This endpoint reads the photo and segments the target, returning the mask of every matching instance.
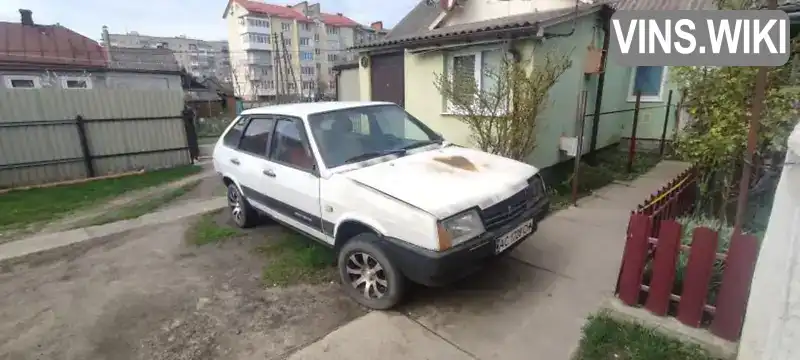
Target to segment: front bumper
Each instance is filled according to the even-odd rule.
[[[393,262],[399,267],[401,272],[412,281],[427,286],[438,286],[450,283],[473,273],[483,267],[488,260],[511,251],[518,245],[527,240],[527,237],[520,240],[499,254],[495,254],[495,244],[498,238],[508,233],[527,220],[534,219],[533,233],[537,230],[538,224],[546,215],[549,211],[549,199],[543,198],[534,206],[527,210],[514,220],[491,232],[487,232],[476,238],[442,252],[433,251],[416,247],[402,240],[389,238],[382,241],[381,246]]]

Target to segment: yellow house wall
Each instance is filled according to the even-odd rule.
[[[371,101],[371,75],[369,67],[365,68],[359,64],[358,70],[360,101]],[[360,63],[360,57],[359,60]]]
[[[405,106],[407,111],[450,141],[460,145],[467,146],[471,144],[470,138],[471,134],[467,125],[451,115],[443,114],[444,103],[441,95],[435,86],[436,76],[444,72],[445,68],[444,52],[433,52],[425,54],[413,54],[406,52],[404,64],[405,78]]]

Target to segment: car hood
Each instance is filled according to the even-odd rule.
[[[538,172],[537,168],[524,163],[472,149],[455,146],[450,146],[439,149],[414,153],[396,159],[347,172],[342,174],[356,182],[428,212],[441,219],[476,206],[483,209],[509,197],[525,187],[529,178]]]

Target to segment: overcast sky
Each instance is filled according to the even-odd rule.
[[[18,22],[20,18],[18,10],[24,8],[32,10],[34,23],[47,24],[58,23],[93,39],[99,39],[103,24],[108,26],[111,33],[123,33],[129,31],[137,31],[141,34],[159,36],[177,36],[182,35],[209,40],[226,40],[226,34],[222,17],[227,1],[223,0],[0,0],[0,21]],[[383,21],[385,27],[391,27],[413,8],[418,0],[319,0],[323,12],[334,13],[340,12],[356,21],[366,25],[375,21]],[[274,0],[268,2],[275,4],[294,4],[301,1]]]

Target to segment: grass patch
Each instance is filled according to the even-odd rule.
[[[202,171],[201,166],[189,165],[162,170],[148,172],[141,175],[132,175],[119,178],[98,180],[77,184],[22,190],[13,190],[4,194],[0,194],[0,208],[4,210],[0,220],[0,231],[6,229],[17,229],[36,223],[55,220],[76,210],[96,204],[128,192],[167,183]]]
[[[637,153],[631,171],[627,173],[627,153],[615,149],[599,151],[595,156],[595,165],[582,161],[579,167],[578,199],[588,195],[593,191],[616,181],[630,181],[645,173],[655,166],[661,159],[657,153]],[[551,196],[551,210],[557,210],[571,206],[572,181],[574,174],[574,166],[570,166],[554,176],[555,180],[550,186]]]
[[[618,321],[605,314],[600,314],[591,316],[583,331],[583,337],[580,343],[580,348],[575,360],[717,360],[697,345],[685,343],[662,334],[653,329],[637,324]]]
[[[124,207],[118,210],[110,212],[95,218],[88,222],[85,226],[89,226],[100,225],[117,221],[137,218],[151,212],[184,195],[199,185],[202,180],[196,180],[174,189],[171,189],[164,193],[133,204]]]
[[[263,271],[263,281],[270,286],[284,286],[302,283],[319,283],[332,280],[334,277],[333,264],[335,260],[333,251],[326,247],[289,230],[283,230],[282,236],[269,244],[258,249],[268,257],[268,263]]]
[[[201,216],[192,226],[187,232],[187,240],[194,245],[200,246],[218,242],[228,238],[234,237],[243,234],[239,229],[223,224],[219,224],[216,220],[217,215],[222,211],[218,211],[216,212],[208,213]]]

